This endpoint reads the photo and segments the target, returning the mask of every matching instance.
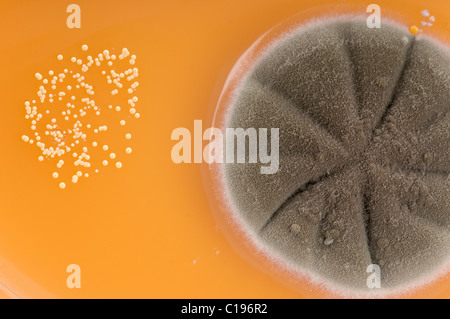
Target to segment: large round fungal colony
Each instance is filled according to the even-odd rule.
[[[345,18],[322,21],[297,29],[271,46],[259,59],[243,79],[228,112],[225,126],[235,128],[279,128],[279,171],[272,175],[261,175],[259,163],[224,164],[224,179],[228,196],[237,217],[256,245],[290,268],[338,290],[362,293],[399,291],[435,279],[447,266],[450,253],[450,58],[449,48],[425,36],[416,39],[406,29],[384,21],[381,29],[368,29],[363,18]],[[373,263],[381,268],[381,289],[370,290],[367,285],[368,267]]]
[[[44,73],[37,72],[34,77],[40,82],[36,98],[25,102],[25,117],[30,123],[30,132],[23,135],[21,140],[38,148],[39,152],[38,160],[45,163],[50,162],[55,166],[52,176],[62,190],[70,183],[75,184],[81,179],[99,173],[102,167],[111,162],[115,168],[121,168],[129,152],[132,140],[129,125],[132,120],[140,117],[136,107],[138,100],[137,93],[139,70],[135,65],[136,57],[125,48],[117,53],[104,50],[91,55],[88,50],[88,46],[84,43],[79,57],[74,56],[68,59],[61,54],[56,57],[58,61],[54,69]]]

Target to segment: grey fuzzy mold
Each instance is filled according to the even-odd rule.
[[[295,268],[304,270],[320,280],[346,289],[368,291],[366,269],[372,263],[381,267],[381,287],[387,289],[396,289],[434,278],[447,262],[450,252],[450,79],[450,57],[448,48],[425,36],[417,39],[393,23],[383,23],[381,29],[368,29],[364,19],[351,18],[326,21],[295,30],[267,50],[244,78],[228,113],[225,126],[235,128],[280,128],[280,161],[278,174],[261,175],[259,164],[225,164],[224,175],[229,197],[246,230],[269,250]]]

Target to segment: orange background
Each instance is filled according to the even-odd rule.
[[[204,128],[210,125],[216,104],[228,74],[236,61],[257,38],[275,25],[306,9],[322,5],[341,4],[369,5],[370,1],[272,0],[257,0],[75,1],[81,8],[81,29],[68,29],[66,25],[66,8],[72,1],[55,1],[12,1],[0,3],[0,28],[2,49],[0,53],[0,87],[2,99],[0,125],[0,258],[0,297],[127,298],[299,298],[311,296],[306,292],[289,287],[249,262],[231,246],[225,234],[217,225],[202,176],[202,167],[197,164],[174,164],[171,159],[171,131],[179,126],[193,130],[193,119],[203,119]],[[22,142],[19,137],[28,129],[24,116],[24,101],[34,95],[37,89],[34,72],[50,69],[59,53],[68,57],[84,43],[94,48],[105,49],[126,47],[136,55],[139,69],[138,109],[142,116],[133,126],[133,153],[121,170],[106,170],[103,176],[93,178],[62,191],[37,159],[36,149]],[[433,0],[380,1],[376,4],[398,13],[412,24],[420,24],[420,11],[426,8],[437,18],[432,29],[448,37],[450,2]],[[73,263],[80,265],[82,289],[68,289],[66,285],[66,266]],[[450,288],[447,281],[427,290],[418,296],[450,297]]]

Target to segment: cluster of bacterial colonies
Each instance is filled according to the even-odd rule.
[[[62,54],[57,55],[57,67],[45,73],[36,73],[35,77],[39,82],[37,98],[25,101],[25,118],[30,124],[30,132],[21,136],[23,141],[39,149],[38,161],[55,165],[51,175],[57,182],[60,188],[64,189],[70,183],[74,184],[85,178],[98,173],[107,166],[121,168],[126,157],[132,153],[132,135],[129,131],[129,122],[140,117],[136,107],[138,100],[137,92],[139,71],[135,63],[137,58],[124,47],[119,54],[105,50],[89,56],[88,47],[85,43],[78,57],[65,58]]]
[[[425,9],[421,11],[421,15],[423,18],[423,19],[420,23],[422,27],[431,27],[436,20],[434,16],[430,14],[430,12],[426,9]],[[415,25],[411,25],[409,29],[412,34],[417,34],[423,32],[423,29],[421,29]]]

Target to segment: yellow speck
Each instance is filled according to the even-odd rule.
[[[419,33],[420,31],[418,27],[414,25],[410,26],[409,30],[411,34],[415,34],[414,35]]]

